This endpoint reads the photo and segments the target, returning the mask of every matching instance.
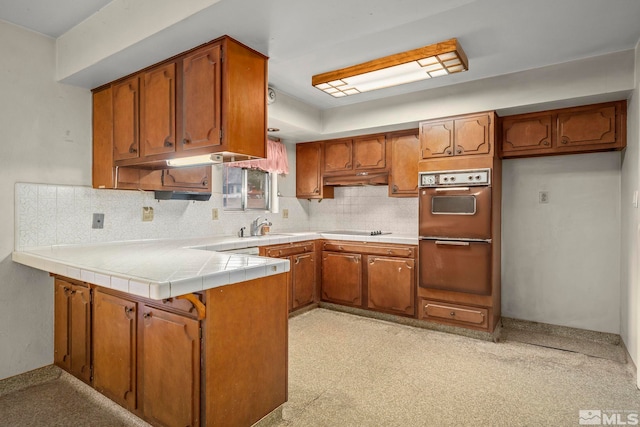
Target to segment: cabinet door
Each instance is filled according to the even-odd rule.
[[[88,383],[91,381],[91,305],[90,288],[73,284],[56,278],[54,282],[54,364],[66,370],[78,378]]]
[[[414,259],[369,256],[367,268],[367,284],[368,296],[367,307],[372,309],[413,316],[415,312],[415,285],[416,281],[415,264]]]
[[[184,58],[182,62],[181,106],[178,110],[181,126],[180,141],[178,145],[178,150],[189,150],[213,146],[221,144],[221,78],[220,45],[213,45],[198,50]]]
[[[421,155],[422,159],[438,157],[454,156],[454,124],[453,120],[439,120],[420,123],[420,139]]]
[[[113,110],[113,157],[114,161],[136,158],[139,158],[139,78],[136,76],[113,86],[112,90]]]
[[[175,120],[175,63],[171,63],[147,72],[142,75],[141,94],[141,119],[140,126],[141,156],[148,156],[174,152],[176,139]]]
[[[142,317],[141,322],[141,343],[140,354],[142,359],[140,381],[142,411],[147,419],[162,425],[175,426],[198,426],[200,410],[200,329],[197,320],[145,306],[141,306]]]
[[[163,170],[162,185],[163,189],[171,190],[176,189],[199,190],[211,190],[211,166],[198,166],[196,167],[180,168]]]
[[[322,143],[314,142],[316,143],[304,143],[296,145],[296,197],[309,199],[314,198],[333,198],[333,187],[322,187]]]
[[[136,351],[137,347],[137,303],[111,295],[96,291],[94,305],[93,333],[94,377],[93,385],[97,390],[124,407],[131,410],[136,409],[137,405],[136,393],[137,357]]]
[[[454,131],[455,155],[477,155],[488,154],[492,152],[493,144],[493,128],[490,114],[480,114],[456,119],[454,122]]]
[[[503,157],[508,157],[520,155],[539,153],[552,152],[553,148],[554,122],[552,114],[540,114],[533,115],[527,114],[527,115],[507,117],[502,121],[502,153]]]
[[[391,167],[389,187],[389,196],[394,197],[418,197],[418,164],[420,153],[420,145],[417,132],[414,134],[390,137],[389,142],[391,146]]]
[[[55,279],[54,287],[54,364],[68,371],[69,371],[71,366],[70,349],[69,323],[70,315],[70,301],[69,294],[71,286],[70,284],[59,279]]]
[[[329,173],[349,171],[353,169],[353,165],[352,161],[353,157],[353,147],[352,140],[344,140],[328,141],[324,143],[324,172]]]
[[[315,255],[312,253],[296,255],[291,257],[291,277],[292,300],[291,309],[295,309],[304,306],[313,302],[316,284],[316,270]]]
[[[73,285],[71,289],[70,305],[71,309],[70,326],[70,356],[71,360],[70,369],[70,373],[88,383],[91,382],[91,291],[88,287]]]
[[[322,279],[321,283],[322,295],[322,299],[327,301],[345,305],[360,306],[362,302],[362,255],[350,253],[336,253],[323,251],[322,266]]]
[[[354,169],[357,170],[382,169],[386,168],[386,139],[384,135],[380,136],[361,138],[357,138],[353,140],[353,155]]]
[[[585,146],[605,144],[615,145],[616,141],[616,105],[608,105],[602,106],[579,108],[558,114],[558,147],[561,148],[577,146]]]

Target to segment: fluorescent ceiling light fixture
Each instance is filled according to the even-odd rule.
[[[436,77],[460,72],[468,70],[468,61],[466,55],[455,38],[446,41],[377,59],[357,65],[312,76],[312,85],[317,88],[335,97],[342,97]]]
[[[191,166],[213,164],[217,164],[223,162],[223,156],[219,154],[209,154],[205,155],[202,155],[182,158],[170,159],[166,161],[167,166],[172,167],[178,167]]]

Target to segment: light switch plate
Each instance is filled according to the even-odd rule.
[[[632,204],[634,208],[638,208],[638,190],[635,190],[633,196]]]
[[[212,211],[212,220],[219,220],[219,212],[217,208],[213,208]]]
[[[153,221],[154,217],[154,212],[153,207],[143,207],[143,211],[142,220],[144,222],[148,222]]]
[[[94,213],[93,215],[92,228],[95,229],[103,229],[104,227],[104,214],[102,213]]]
[[[288,217],[288,213],[289,215],[288,209],[282,209],[282,218],[287,219]]]

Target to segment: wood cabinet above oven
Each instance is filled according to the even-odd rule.
[[[492,111],[425,121],[420,123],[420,155],[423,160],[446,157],[480,155],[493,156],[495,152],[495,130],[496,114]]]

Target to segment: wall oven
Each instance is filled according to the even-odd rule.
[[[419,286],[425,288],[439,289],[481,295],[491,295],[492,254],[491,249],[491,210],[492,206],[491,189],[491,169],[477,169],[454,170],[431,172],[420,172],[419,177],[419,233],[420,237],[419,248],[420,259]]]

